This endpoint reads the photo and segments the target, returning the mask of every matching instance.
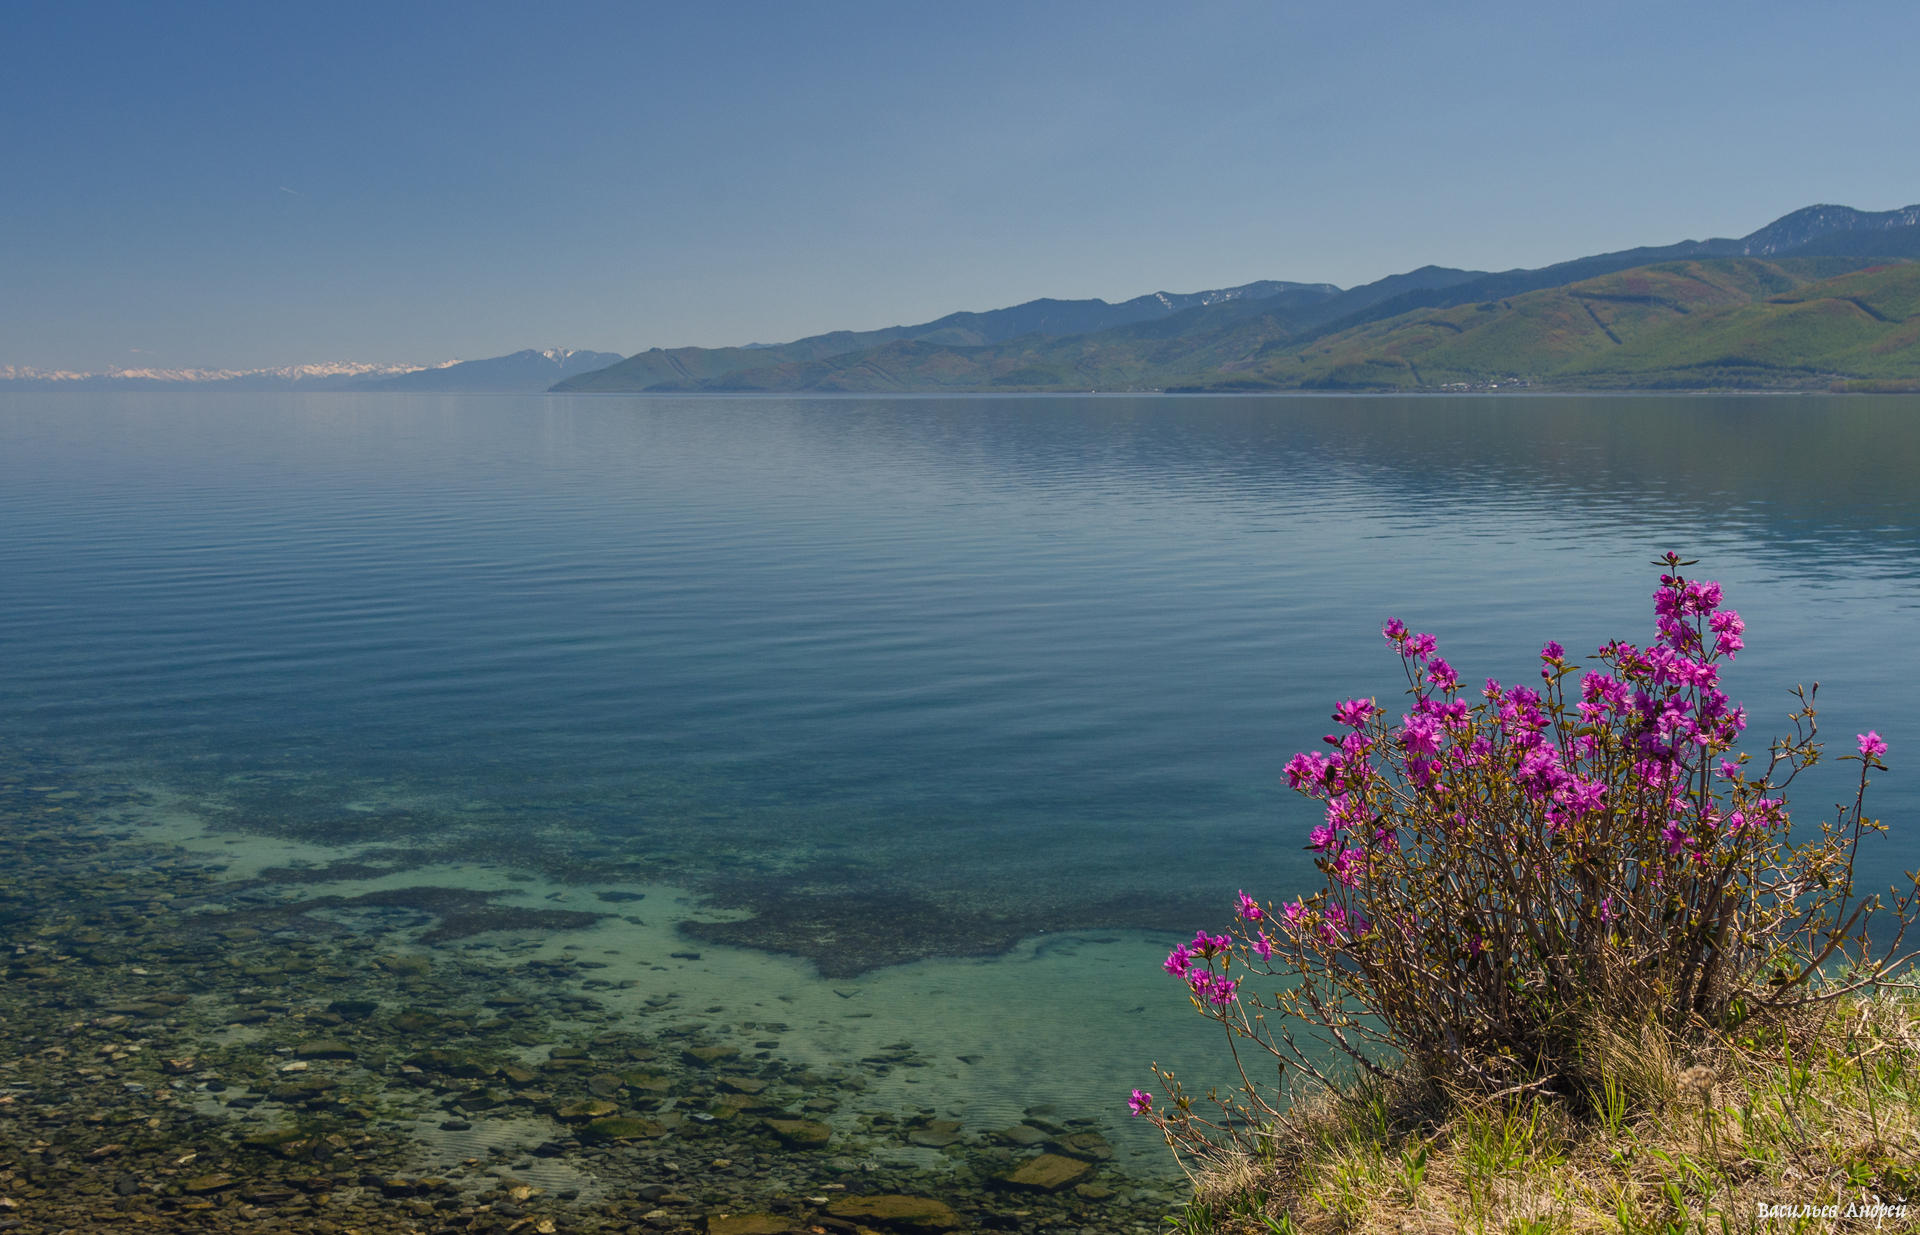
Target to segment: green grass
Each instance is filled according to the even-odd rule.
[[[1839,1004],[1819,1022],[1746,1031],[1740,1039],[1684,1051],[1654,1033],[1605,1037],[1597,1091],[1571,1098],[1450,1100],[1427,1087],[1395,1079],[1301,1105],[1266,1139],[1263,1155],[1223,1154],[1199,1169],[1181,1235],[1245,1235],[1453,1231],[1505,1235],[1611,1232],[1620,1235],[1718,1235],[1752,1231],[1920,1230],[1920,1002],[1904,993]],[[1905,1218],[1817,1220],[1758,1219],[1758,1204],[1859,1205],[1911,1203]]]

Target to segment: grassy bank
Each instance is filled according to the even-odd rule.
[[[1876,997],[1842,1002],[1797,1025],[1777,1025],[1708,1047],[1681,1050],[1656,1033],[1601,1033],[1596,1088],[1581,1101],[1514,1095],[1504,1099],[1453,1099],[1406,1076],[1302,1103],[1255,1153],[1226,1153],[1197,1169],[1195,1198],[1181,1226],[1190,1235],[1287,1235],[1291,1232],[1497,1232],[1518,1235],[1595,1231],[1650,1235],[1743,1231],[1920,1230],[1920,1196],[1920,998],[1885,991]],[[1837,1206],[1837,1212],[1761,1217],[1761,1206]],[[1848,1215],[1880,1202],[1893,1212]]]

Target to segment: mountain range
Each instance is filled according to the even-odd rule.
[[[1908,307],[1920,278],[1920,205],[1879,213],[1818,204],[1793,212],[1743,238],[1694,241],[1594,255],[1537,269],[1485,272],[1429,266],[1353,288],[1271,281],[1188,295],[1157,293],[1124,302],[1042,300],[986,313],[957,313],[918,325],[820,335],[769,347],[652,349],[554,385],[559,392],[788,392],[1383,389],[1430,390],[1518,383],[1550,388],[1901,388],[1920,381],[1920,319]]]
[[[256,369],[118,368],[99,373],[0,365],[0,389],[64,389],[165,390],[187,388],[215,388],[245,391],[293,390],[307,391],[344,389],[430,368],[448,367],[458,362],[449,361],[437,366],[335,362]]]
[[[783,344],[651,349],[631,355],[553,348],[427,365],[347,362],[242,370],[140,368],[81,373],[0,366],[0,389],[597,393],[1180,390],[1451,390],[1520,385],[1554,389],[1920,389],[1920,205],[1879,212],[1817,204],[1793,212],[1740,239],[1719,238],[1598,254],[1539,268],[1494,272],[1427,266],[1353,288],[1268,280],[1195,293],[1156,292],[1124,301],[1043,299],[985,312],[958,312],[916,325],[824,333]]]
[[[619,362],[619,354],[557,348],[541,350],[529,349],[494,358],[421,365],[340,362],[242,370],[138,368],[89,373],[0,366],[0,389],[225,390],[253,392],[282,391],[495,393],[542,392],[561,380]]]
[[[377,391],[446,392],[539,392],[570,378],[620,362],[619,354],[557,348],[543,350],[527,349],[504,356],[427,368],[367,383],[357,388]]]

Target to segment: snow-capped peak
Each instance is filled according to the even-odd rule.
[[[391,377],[425,370],[446,368],[461,362],[456,359],[424,364],[404,364],[340,361],[250,369],[159,368],[151,367],[132,368],[112,367],[99,373],[41,369],[30,366],[0,366],[0,380],[31,382],[122,381],[126,380],[189,384],[223,383],[249,379],[274,379],[296,383],[326,380]]]

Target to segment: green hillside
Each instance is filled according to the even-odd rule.
[[[1329,297],[1322,292],[1227,300],[1083,334],[1033,333],[982,343],[978,324],[992,315],[955,315],[927,326],[826,334],[770,348],[653,349],[555,387],[569,391],[890,393],[920,391],[1257,390],[1443,390],[1523,383],[1545,389],[1911,389],[1920,383],[1920,264],[1904,258],[1835,256],[1703,257],[1665,261],[1482,302],[1418,308],[1376,321],[1372,307],[1327,323]],[[1020,311],[1053,314],[1084,302],[1034,302]]]
[[[775,372],[744,379],[744,388],[756,389],[815,378],[831,381],[838,366],[812,367],[809,362],[859,353],[896,341],[913,341],[948,348],[981,348],[1026,336],[1054,338],[1084,337],[1095,332],[1144,326],[1150,335],[1169,333],[1164,323],[1173,318],[1215,327],[1263,311],[1289,315],[1295,326],[1332,319],[1408,288],[1427,288],[1473,278],[1478,273],[1425,267],[1344,292],[1331,285],[1267,281],[1194,293],[1154,293],[1117,304],[1096,300],[1065,301],[1045,298],[986,312],[960,311],[927,323],[861,332],[837,331],[771,347],[650,349],[608,367],[561,381],[551,389],[570,392],[672,391],[706,389],[739,371],[768,369]],[[881,374],[846,379],[892,389]]]
[[[652,349],[555,385],[556,392],[839,392],[1155,390],[1442,390],[1523,384],[1552,389],[1836,388],[1846,390],[1919,390],[1913,309],[1920,266],[1920,205],[1877,212],[1819,203],[1796,210],[1747,235],[1601,253],[1539,268],[1491,272],[1427,266],[1356,287],[1265,281],[1195,293],[1153,293],[1126,301],[1039,299],[985,312],[962,311],[914,326],[824,334],[773,347]]]
[[[614,365],[568,379],[552,387],[557,391],[592,392],[699,389],[701,384],[741,370],[853,352],[872,347],[905,333],[904,327],[867,332],[834,332],[775,347],[759,348],[655,348],[634,355]]]
[[[1076,390],[1156,387],[1165,373],[1201,371],[1266,339],[1293,337],[1306,314],[1291,315],[1283,308],[1259,312],[1260,302],[1233,302],[1191,308],[1164,318],[1134,323],[1091,334],[1059,337],[1033,334],[989,346],[960,346],[927,339],[901,339],[861,351],[743,369],[690,386],[656,388],[719,391],[888,392],[930,390]]]
[[[1190,386],[1208,389],[1426,389],[1518,379],[1553,388],[1749,388],[1820,387],[1845,379],[1909,380],[1920,377],[1913,304],[1920,295],[1920,265],[1905,262],[1858,269],[1863,258],[1800,258],[1769,261],[1745,258],[1662,263],[1497,302],[1418,312],[1314,340],[1307,346],[1268,345],[1268,353],[1192,376]]]
[[[1843,256],[1783,259],[1731,258],[1665,262],[1496,301],[1417,311],[1331,333],[1278,305],[1264,312],[1257,301],[1206,306],[1090,334],[1059,337],[1034,334],[983,347],[901,337],[837,353],[814,340],[778,349],[641,353],[608,371],[633,390],[638,376],[654,391],[851,392],[1177,389],[1210,391],[1440,389],[1522,380],[1546,389],[1825,388],[1836,382],[1899,383],[1920,379],[1920,264]]]
[[[1564,378],[1590,385],[1674,386],[1696,384],[1700,373],[1711,373],[1716,385],[1825,384],[1836,379],[1920,380],[1920,264],[1905,263],[1828,278],[1766,299],[1677,322],[1570,368]]]

